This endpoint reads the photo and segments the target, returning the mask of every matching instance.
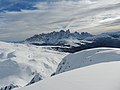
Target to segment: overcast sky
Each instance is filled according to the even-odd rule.
[[[60,2],[54,2],[48,3],[47,1],[38,3],[34,6],[38,8],[38,10],[22,10],[22,12],[14,12],[0,13],[0,40],[7,41],[16,41],[23,40],[35,34],[37,34],[49,32],[54,31],[58,31],[62,29],[66,30],[69,29],[73,32],[74,31],[83,32],[81,31],[86,31],[94,34],[109,31],[119,31],[120,29],[120,0],[91,0],[93,1],[85,0],[77,0],[72,1],[58,0]]]

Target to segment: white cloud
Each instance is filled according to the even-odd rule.
[[[0,14],[0,17],[4,17],[2,18],[0,18],[0,40],[21,40],[31,36],[32,35],[41,33],[45,32],[49,32],[54,30],[67,29],[69,28],[70,29],[73,31],[86,31],[94,33],[105,32],[103,31],[119,30],[120,25],[116,24],[118,25],[113,27],[110,26],[112,22],[108,23],[107,25],[100,22],[100,21],[108,15],[114,16],[114,18],[118,18],[116,17],[120,16],[120,9],[119,4],[120,6],[120,1],[116,0],[110,0],[105,3],[105,0],[100,0],[92,2],[91,2],[88,0],[83,0],[81,1],[68,1],[50,2],[42,2],[36,5],[39,9],[40,10],[27,11],[29,10],[24,10],[21,12],[9,12],[5,14]],[[117,20],[119,19],[114,19]]]

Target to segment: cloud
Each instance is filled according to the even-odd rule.
[[[104,2],[106,1],[102,0],[97,0],[92,1],[88,0],[68,1],[65,0],[61,1],[60,0],[57,2],[41,2],[36,5],[37,8],[38,6],[38,10],[22,10],[22,12],[15,12],[1,13],[0,16],[0,40],[22,40],[35,34],[43,33],[44,32],[48,32],[56,30],[56,31],[62,29],[70,29],[73,31],[77,31],[82,32],[80,31],[85,31],[93,33],[98,33],[107,31],[118,30],[120,26],[119,23],[113,25],[115,25],[114,27],[108,25],[110,25],[116,21],[119,21],[120,12],[120,8],[119,7],[120,1],[116,0],[109,0],[109,2],[105,3]],[[106,17],[109,21],[107,22],[102,22]],[[108,23],[110,24],[105,24]],[[111,19],[112,17],[112,21]]]

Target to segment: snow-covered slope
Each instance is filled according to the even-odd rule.
[[[56,51],[48,50],[43,47],[39,47],[30,45],[19,44],[15,43],[10,43],[0,42],[0,88],[7,86],[9,86],[8,87],[12,85],[13,86],[24,86],[28,84],[28,83],[31,84],[31,82],[40,80],[50,76],[54,71],[55,73],[56,67],[57,69],[58,64],[66,54],[67,53],[61,53]],[[38,76],[40,77],[37,77]],[[31,81],[32,80],[34,81]]]
[[[117,62],[112,62],[99,64],[85,67],[81,68],[79,68],[79,69],[64,73],[57,75],[56,76],[39,82],[34,84],[35,85],[31,85],[31,86],[18,89],[14,89],[17,90],[120,90],[120,84],[119,86],[120,80],[120,61],[115,61]]]
[[[85,50],[72,54],[69,55],[65,57],[59,65],[57,69],[56,74],[71,70],[82,67],[94,64],[105,62],[116,61],[120,61],[120,49],[116,48],[95,48],[93,49],[89,49]]]

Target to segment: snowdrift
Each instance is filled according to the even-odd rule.
[[[115,61],[117,62],[111,62],[98,64],[94,65],[81,68],[67,72],[60,74],[48,79],[46,79],[37,83],[36,83],[33,85],[26,87],[18,89],[14,89],[17,90],[120,90],[120,84],[119,86],[120,80],[120,61]]]
[[[69,55],[65,57],[59,65],[56,71],[56,74],[64,72],[78,68],[86,66],[95,64],[100,63],[107,62],[116,61],[120,61],[120,49],[116,48],[95,48],[93,49],[89,49],[81,51],[78,52],[73,54],[69,54]]]

